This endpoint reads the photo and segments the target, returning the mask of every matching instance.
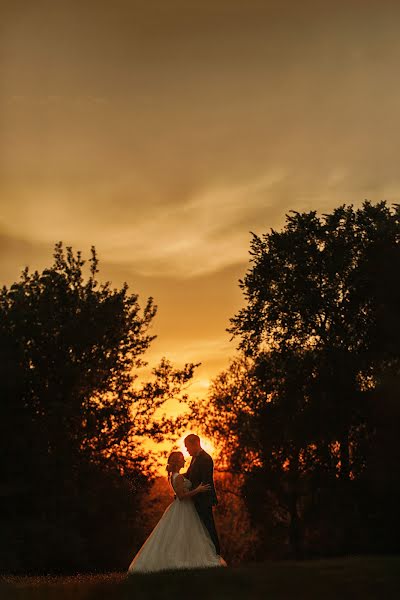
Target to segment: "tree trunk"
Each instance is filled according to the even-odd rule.
[[[349,439],[348,430],[342,434],[339,442],[340,444],[340,478],[343,480],[349,480],[350,472],[350,467],[349,444]]]
[[[296,560],[302,558],[302,541],[300,520],[297,509],[297,494],[295,491],[289,494],[289,513],[290,517],[289,528],[289,541],[291,549],[292,554]]]
[[[289,511],[289,541],[292,554],[296,559],[300,559],[302,555],[302,539],[300,518],[298,512],[298,496],[299,474],[299,454],[298,450],[295,450],[290,460],[289,471],[288,509]]]

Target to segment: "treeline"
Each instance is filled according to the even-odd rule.
[[[250,265],[240,284],[246,304],[231,320],[229,331],[238,342],[238,354],[227,369],[214,380],[208,398],[202,403],[192,401],[192,416],[209,436],[219,441],[226,469],[243,477],[240,490],[258,540],[257,557],[306,557],[353,553],[393,553],[399,550],[400,454],[399,437],[400,401],[400,207],[382,202],[375,204],[366,201],[359,210],[344,205],[320,217],[314,212],[288,214],[284,229],[259,236],[253,234]]]
[[[350,553],[397,552],[400,532],[399,424],[400,420],[400,206],[365,202],[359,210],[343,205],[327,215],[318,216],[315,211],[289,214],[283,229],[252,237],[250,266],[240,283],[245,300],[243,309],[231,319],[230,333],[238,342],[238,352],[228,368],[213,381],[208,398],[190,401],[190,429],[194,423],[223,449],[216,466],[220,503],[217,510],[223,553],[230,564],[267,557],[306,557]],[[156,419],[157,410],[171,397],[186,398],[185,389],[197,365],[189,363],[179,370],[163,358],[146,383],[137,376],[146,364],[145,355],[154,338],[150,331],[157,308],[150,297],[141,309],[137,294],[129,294],[126,282],[120,290],[97,282],[98,262],[93,246],[88,278],[83,278],[84,259],[60,242],[55,247],[53,265],[41,273],[24,270],[19,281],[0,290],[0,447],[1,455],[0,504],[0,562],[2,573],[58,573],[125,569],[169,501],[170,492],[159,478],[154,487],[154,460],[142,440],[175,440],[186,420]]]
[[[60,241],[55,247],[53,266],[40,273],[23,270],[20,281],[0,290],[0,523],[0,563],[2,572],[25,573],[60,573],[118,569],[125,570],[132,556],[148,533],[144,526],[141,503],[152,481],[151,457],[142,444],[143,438],[159,441],[174,432],[174,423],[168,419],[155,420],[155,412],[171,397],[182,396],[186,382],[191,379],[195,365],[189,363],[182,369],[176,369],[166,359],[153,369],[151,379],[144,384],[137,381],[139,369],[146,365],[144,355],[155,337],[148,333],[157,310],[151,297],[141,310],[137,294],[129,294],[126,282],[120,290],[110,288],[110,282],[100,285],[95,279],[98,263],[94,246],[90,262],[90,276],[85,280],[82,271],[85,261],[68,246],[65,252]]]

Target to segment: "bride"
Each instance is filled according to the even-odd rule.
[[[225,561],[216,553],[214,545],[206,528],[200,518],[192,500],[195,495],[208,492],[211,485],[202,483],[192,490],[192,483],[179,472],[184,465],[186,460],[181,452],[173,452],[169,455],[167,466],[168,478],[176,495],[174,500],[167,508],[156,526],[136,555],[133,559],[128,569],[128,574],[140,572],[152,572],[161,570],[226,566]]]

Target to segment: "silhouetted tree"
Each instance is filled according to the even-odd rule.
[[[65,254],[60,241],[56,245],[52,268],[30,274],[26,266],[20,281],[1,289],[0,296],[0,405],[1,484],[3,532],[0,550],[3,569],[59,571],[124,567],[141,535],[139,507],[140,497],[147,489],[150,479],[148,452],[142,443],[144,437],[160,441],[173,427],[172,421],[165,418],[157,419],[157,412],[168,398],[181,395],[196,365],[188,364],[180,370],[164,359],[152,372],[152,379],[144,383],[138,380],[139,369],[147,365],[143,358],[154,337],[148,333],[157,310],[151,297],[140,310],[137,294],[129,294],[126,282],[121,289],[110,289],[110,282],[99,285],[96,279],[98,260],[93,245],[89,278],[84,282],[82,268],[85,263],[79,250],[75,256],[70,246]]]
[[[282,531],[295,555],[301,555],[307,546],[313,553],[361,550],[367,546],[360,536],[363,514],[361,496],[369,491],[365,478],[374,443],[376,453],[382,427],[377,420],[380,382],[388,377],[397,377],[400,371],[400,288],[397,274],[400,266],[400,212],[398,204],[389,208],[384,201],[374,205],[366,201],[359,210],[344,205],[319,218],[315,212],[290,214],[282,231],[253,237],[251,245],[251,265],[240,285],[245,295],[246,305],[231,321],[230,332],[240,339],[239,350],[244,355],[214,381],[207,404],[195,406],[193,414],[203,422],[208,419],[209,434],[214,431],[228,439],[232,468],[244,469],[247,475],[243,490],[253,519],[266,526],[265,536]],[[382,515],[382,503],[377,510]],[[387,525],[385,540],[390,532]]]
[[[373,376],[371,369],[378,369],[383,359],[398,358],[398,347],[392,348],[385,336],[380,335],[380,308],[375,301],[379,290],[376,280],[377,274],[385,272],[389,260],[392,268],[399,264],[400,211],[398,206],[391,210],[383,201],[374,206],[366,201],[361,210],[343,206],[320,218],[315,211],[288,216],[286,226],[282,232],[273,231],[260,237],[253,235],[250,253],[253,265],[240,284],[248,303],[232,320],[231,333],[241,338],[240,347],[252,356],[258,356],[265,347],[283,352],[288,349],[312,349],[318,352],[320,364],[324,363],[326,407],[325,418],[329,418],[336,430],[335,435],[340,445],[340,470],[342,478],[348,478],[350,473],[349,442],[349,430],[359,413],[354,398],[360,387],[360,378]]]

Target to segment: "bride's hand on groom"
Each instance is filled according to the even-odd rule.
[[[211,485],[209,484],[205,484],[202,482],[197,486],[196,490],[198,493],[202,493],[209,492],[211,489]]]

